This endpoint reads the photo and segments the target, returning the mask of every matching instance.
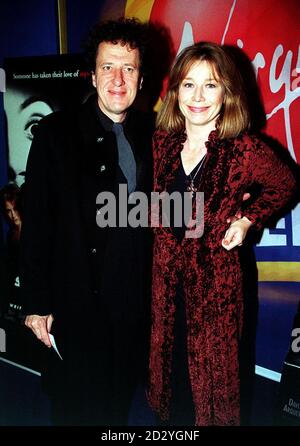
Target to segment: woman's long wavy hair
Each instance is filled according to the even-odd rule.
[[[248,105],[243,86],[243,81],[235,63],[223,47],[214,43],[208,42],[199,42],[183,50],[177,58],[171,70],[167,92],[157,117],[157,128],[171,132],[178,132],[184,130],[185,126],[185,118],[179,108],[178,99],[179,87],[193,64],[202,61],[206,61],[211,65],[212,71],[217,81],[221,83],[224,93],[223,103],[218,121],[217,129],[220,139],[234,138],[250,127],[250,117]]]

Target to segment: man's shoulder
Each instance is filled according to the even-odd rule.
[[[50,129],[60,126],[67,118],[66,114],[67,115],[66,111],[62,111],[60,110],[61,111],[56,111],[44,117],[39,123],[39,129],[43,129],[45,130],[49,128]]]
[[[39,126],[43,129],[52,131],[66,129],[70,128],[74,129],[79,121],[86,120],[88,121],[93,113],[92,105],[90,99],[84,103],[77,106],[73,108],[68,108],[56,111],[46,116],[39,122]]]

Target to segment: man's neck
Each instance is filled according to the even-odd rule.
[[[103,108],[99,102],[99,99],[98,102],[98,106],[101,112],[105,115],[112,121],[115,123],[121,123],[125,121],[127,113],[127,111],[119,114],[117,113],[110,113],[109,111],[105,110],[103,110]]]

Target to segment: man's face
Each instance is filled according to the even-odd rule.
[[[96,65],[95,72],[92,76],[93,84],[97,91],[98,95],[98,104],[102,112],[115,122],[122,122],[125,118],[127,110],[133,102],[136,96],[139,84],[141,85],[141,80],[139,77],[140,58],[138,49],[131,49],[128,45],[114,44],[106,42],[100,42],[96,59]]]

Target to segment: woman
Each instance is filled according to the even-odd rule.
[[[238,425],[240,420],[238,348],[243,316],[242,279],[238,248],[243,242],[250,227],[260,230],[268,218],[288,202],[295,187],[295,180],[289,170],[261,140],[246,133],[250,125],[249,114],[240,76],[233,62],[222,47],[212,43],[202,42],[187,48],[181,53],[171,71],[168,90],[158,117],[158,129],[154,136],[154,190],[158,192],[190,192],[204,191],[204,234],[198,238],[185,237],[185,228],[159,227],[155,231],[153,277],[153,288],[149,402],[162,420],[169,420],[170,424],[222,425]],[[261,192],[256,199],[250,200],[242,218],[232,223],[228,229],[227,219],[240,209],[244,193],[256,184]]]

